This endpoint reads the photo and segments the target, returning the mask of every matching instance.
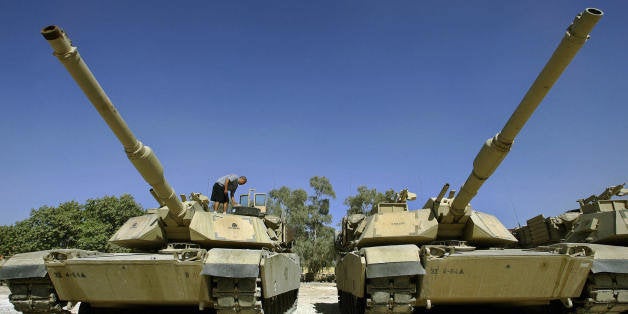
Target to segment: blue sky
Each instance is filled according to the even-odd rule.
[[[590,38],[519,135],[509,156],[471,202],[475,209],[497,215],[508,228],[539,213],[553,215],[577,206],[576,199],[600,192],[604,187],[628,181],[628,105],[628,39],[627,1],[143,1],[1,1],[0,9],[3,43],[0,47],[0,84],[2,151],[0,158],[0,189],[2,197],[0,224],[10,224],[28,217],[31,209],[67,201],[130,193],[146,208],[156,206],[145,183],[126,158],[119,143],[54,56],[39,30],[54,23],[64,28],[137,137],[155,150],[176,193],[205,192],[217,177],[232,172],[249,177],[248,186],[263,191],[281,187],[307,188],[311,176],[328,176],[337,194],[331,209],[336,224],[347,210],[342,201],[361,185],[380,190],[408,188],[419,196],[410,206],[417,209],[448,181],[457,190],[471,172],[473,159],[484,141],[500,130],[557,45],[574,16],[588,6],[598,6],[606,13]]]

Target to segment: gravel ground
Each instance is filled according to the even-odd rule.
[[[298,301],[296,309],[291,310],[293,314],[333,314],[338,313],[337,299],[337,295],[335,283],[301,283],[299,291]],[[13,307],[8,300],[9,289],[4,285],[0,287],[0,313],[5,314],[12,313],[20,313],[13,310]],[[72,314],[77,312],[78,307],[74,307]]]

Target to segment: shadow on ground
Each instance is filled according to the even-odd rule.
[[[533,314],[556,313],[561,313],[561,309],[549,306],[535,306],[513,307],[489,305],[467,305],[465,306],[436,306],[430,310],[420,309],[415,310],[414,313],[441,314],[450,314],[473,313],[497,313],[520,314]]]
[[[492,306],[441,306],[435,307],[430,310],[420,309],[415,310],[413,314],[425,313],[426,314],[444,314],[493,313],[524,314],[528,314],[561,313],[561,311],[548,306],[514,307]],[[325,314],[336,314],[340,313],[337,303],[315,303],[314,305],[316,313]]]
[[[339,308],[337,303],[316,303],[315,302],[314,307],[317,313],[324,314],[333,314],[340,313]]]

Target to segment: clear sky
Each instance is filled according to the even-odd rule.
[[[342,202],[362,184],[379,190],[408,188],[419,196],[410,206],[417,209],[447,182],[457,190],[471,172],[473,159],[484,141],[500,130],[557,45],[574,16],[588,6],[597,6],[606,13],[591,37],[519,135],[510,154],[472,202],[475,209],[497,215],[508,228],[539,213],[552,216],[577,206],[576,200],[602,191],[606,186],[628,182],[628,36],[628,1],[566,1],[1,1],[0,89],[2,149],[0,155],[0,224],[10,224],[28,217],[31,208],[130,192],[146,209],[156,205],[145,183],[126,158],[122,147],[55,57],[39,32],[45,25],[56,24],[64,28],[137,137],[155,150],[165,169],[166,177],[178,193],[207,192],[211,182],[229,172],[247,176],[250,182],[239,191],[254,187],[263,192],[278,187],[307,188],[310,176],[328,176],[338,196],[331,204],[335,227],[347,209]]]

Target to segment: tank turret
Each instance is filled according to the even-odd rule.
[[[628,246],[628,224],[625,219],[628,215],[628,200],[613,198],[615,196],[621,196],[628,195],[628,189],[624,188],[626,183],[608,187],[598,195],[592,195],[586,198],[577,200],[580,208],[567,211],[557,216],[545,218],[542,214],[527,220],[526,225],[512,230],[522,247],[530,247],[540,245],[546,245],[561,242],[595,243]]]

